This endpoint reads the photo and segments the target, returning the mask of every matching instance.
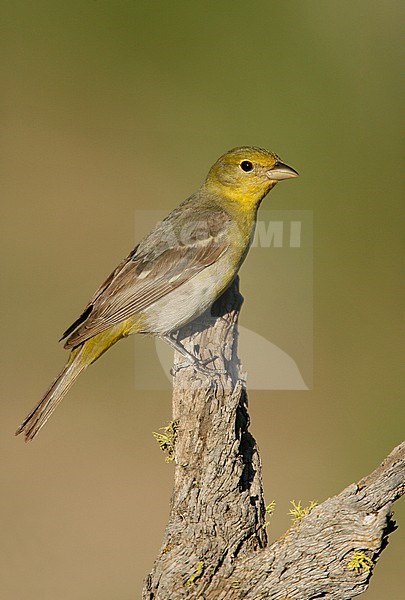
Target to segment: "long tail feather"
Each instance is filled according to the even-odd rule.
[[[83,361],[81,349],[79,349],[71,360],[69,360],[65,367],[51,385],[41,400],[33,410],[28,415],[16,431],[15,435],[19,435],[20,433],[24,433],[26,442],[33,439],[46,422],[71,387],[78,376],[87,366],[89,362]]]

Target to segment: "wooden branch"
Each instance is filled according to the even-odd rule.
[[[214,305],[211,311],[179,332],[179,339],[187,349],[203,359],[216,357],[211,366],[226,370],[226,374],[208,377],[197,372],[191,367],[180,369],[173,378],[173,417],[176,430],[174,487],[171,503],[169,520],[160,553],[150,574],[146,579],[143,594],[143,600],[194,599],[302,600],[316,598],[343,600],[352,598],[366,589],[376,561],[387,543],[387,537],[395,528],[391,515],[391,505],[405,490],[405,444],[398,446],[372,474],[315,508],[287,531],[281,539],[268,548],[265,527],[265,516],[260,459],[255,440],[248,431],[247,395],[237,353],[237,321],[242,301],[236,281]],[[175,365],[184,361],[176,354]]]

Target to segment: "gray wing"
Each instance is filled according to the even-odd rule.
[[[143,240],[118,266],[94,294],[80,317],[67,329],[62,338],[69,336],[65,344],[65,348],[74,348],[88,339],[140,312],[180,286],[217,260],[229,246],[226,234],[229,217],[226,212],[219,209],[202,211],[201,217],[197,222],[191,218],[195,209],[192,204],[187,207],[181,206],[176,209]]]

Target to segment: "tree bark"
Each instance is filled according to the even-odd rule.
[[[207,313],[181,330],[178,339],[188,350],[202,359],[214,358],[209,367],[226,372],[209,377],[189,367],[179,369],[173,377],[173,421],[176,433],[174,452],[175,472],[169,519],[160,553],[144,585],[143,600],[165,600],[192,599],[305,600],[315,598],[348,600],[366,590],[378,558],[395,526],[392,520],[391,505],[405,490],[405,444],[398,446],[373,473],[316,507],[287,531],[284,536],[269,547],[267,543],[260,457],[255,440],[249,432],[246,389],[237,351],[237,321],[242,302],[237,279]],[[183,362],[183,358],[176,353],[175,365]]]

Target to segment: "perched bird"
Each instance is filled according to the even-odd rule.
[[[200,189],[178,206],[145,237],[118,266],[93,295],[80,317],[66,330],[61,339],[66,339],[65,347],[71,351],[66,365],[37,405],[18,428],[16,435],[24,433],[27,441],[35,437],[74,382],[78,375],[120,339],[134,333],[150,334],[162,337],[185,356],[187,360],[198,368],[205,368],[175,340],[172,334],[207,310],[232,282],[247,254],[253,237],[258,207],[265,196],[280,180],[298,176],[296,171],[282,162],[273,152],[254,147],[240,147],[229,151],[216,161]]]

